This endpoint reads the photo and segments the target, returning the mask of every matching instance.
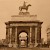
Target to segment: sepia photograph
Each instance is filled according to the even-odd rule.
[[[50,0],[0,0],[0,50],[50,50]]]

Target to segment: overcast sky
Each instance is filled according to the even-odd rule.
[[[35,15],[37,15],[37,19],[40,19],[38,20],[43,21],[42,28],[42,39],[43,37],[45,41],[47,36],[45,35],[47,35],[46,30],[48,26],[49,24],[50,26],[50,0],[25,0],[27,3],[27,4],[31,4],[32,5],[29,9],[30,14]],[[4,0],[0,0],[0,39],[5,38],[6,32],[6,27],[5,22],[9,21],[10,19],[11,21],[11,16],[13,15],[17,15],[19,12],[19,6],[21,6],[23,4],[24,0]]]

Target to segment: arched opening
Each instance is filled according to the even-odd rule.
[[[19,35],[19,47],[27,47],[28,45],[28,36],[26,32],[21,32]]]

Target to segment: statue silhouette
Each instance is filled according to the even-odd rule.
[[[23,8],[24,9],[27,11],[28,11],[28,7],[32,5],[30,4],[26,5],[26,4],[25,0],[23,6],[20,6],[19,9],[21,12]]]

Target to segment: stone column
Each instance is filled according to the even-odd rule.
[[[17,45],[17,28],[16,26],[15,33],[15,42]]]
[[[14,46],[16,49],[17,45],[17,27],[15,27],[15,42]]]
[[[9,31],[9,27],[8,30],[8,44],[10,40],[9,38],[9,33],[10,35]]]
[[[34,46],[35,48],[38,44],[37,43],[37,27],[35,27],[35,44]]]
[[[12,28],[9,28],[9,32],[10,30],[9,34],[11,35],[9,35],[10,37],[9,47],[12,47],[11,40]]]
[[[8,37],[9,37],[8,34],[8,28],[6,28],[6,44],[7,44],[9,40]]]
[[[32,48],[33,46],[31,40],[32,28],[31,26],[30,28],[30,38],[29,47]]]
[[[32,27],[30,27],[30,44],[31,42],[31,37],[32,31]]]

